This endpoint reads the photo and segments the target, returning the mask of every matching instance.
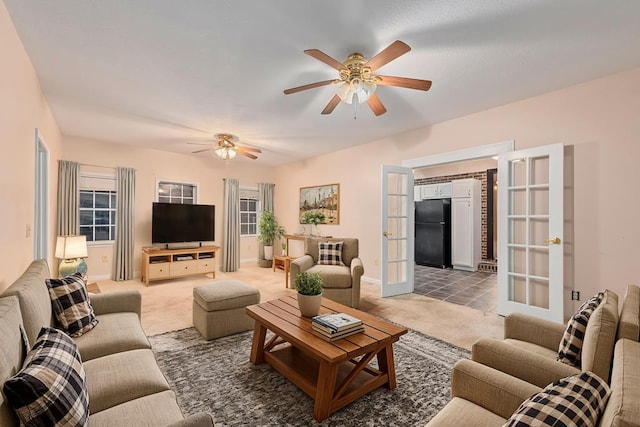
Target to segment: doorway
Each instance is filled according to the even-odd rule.
[[[420,266],[416,265],[414,272],[414,292],[460,305],[464,305],[487,312],[496,312],[497,293],[495,225],[495,218],[497,198],[495,192],[497,164],[496,158],[499,154],[514,151],[514,140],[506,142],[404,161],[403,166],[412,168],[414,172],[414,185],[429,184],[467,178],[474,178],[481,181],[484,207],[482,211],[483,219],[482,247],[483,259],[491,268],[473,272]]]
[[[49,150],[38,129],[35,129],[35,180],[34,223],[34,228],[33,232],[34,240],[34,259],[48,259],[49,237],[48,239],[49,203]]]

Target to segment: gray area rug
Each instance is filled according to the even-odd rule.
[[[213,414],[217,426],[410,426],[426,424],[450,399],[450,374],[452,366],[460,359],[469,357],[468,351],[414,331],[404,334],[394,346],[397,381],[397,387],[393,390],[382,388],[375,390],[331,415],[328,419],[320,423],[313,419],[313,400],[307,395],[266,364],[255,366],[249,362],[252,332],[247,332],[209,341],[204,340],[194,328],[190,328],[149,337],[160,367],[178,397],[179,403],[186,416],[202,411]]]

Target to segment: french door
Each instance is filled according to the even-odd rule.
[[[413,191],[414,187],[413,178],[413,172],[411,168],[383,165],[382,170],[382,214],[381,271],[381,296],[385,297],[414,292],[414,237],[413,232],[414,210]]]
[[[564,323],[563,299],[563,144],[555,144],[501,154],[498,160],[498,291],[497,312],[502,315],[519,312],[560,323]]]

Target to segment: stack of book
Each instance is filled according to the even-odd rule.
[[[316,335],[330,342],[347,337],[347,336],[364,331],[363,321],[345,313],[330,313],[332,314],[327,314],[315,316],[312,319],[312,332]]]

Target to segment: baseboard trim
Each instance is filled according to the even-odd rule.
[[[382,280],[373,278],[366,276],[362,276],[361,279],[363,281],[378,285],[381,285],[381,281]]]

